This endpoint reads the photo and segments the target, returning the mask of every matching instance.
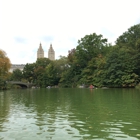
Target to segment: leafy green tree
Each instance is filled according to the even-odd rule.
[[[78,46],[76,48],[76,57],[81,68],[85,68],[83,67],[87,66],[88,62],[93,58],[99,55],[100,54],[102,54],[104,49],[103,48],[107,46],[107,39],[103,39],[103,36],[101,35],[97,35],[96,33],[92,33],[94,34],[87,35],[83,38],[80,39],[82,40],[78,40]]]
[[[105,72],[106,58],[106,56],[100,55],[97,57],[96,56],[95,63],[96,69],[94,70],[92,82],[95,86],[100,87],[104,86]]]
[[[57,72],[57,74],[59,78],[60,79],[63,72],[67,70],[69,68],[68,59],[68,58],[64,56],[60,56],[60,59],[53,61],[53,64]]]
[[[81,76],[82,78],[80,80],[80,84],[83,84],[88,85],[93,84],[94,86],[101,87],[103,86],[104,76],[105,67],[104,69],[106,62],[106,58],[100,54],[101,55],[99,55],[96,57],[92,59],[91,60],[82,72]]]
[[[15,69],[12,74],[11,76],[11,80],[16,81],[21,81],[23,77],[22,72],[20,69]]]
[[[133,57],[134,59],[133,63],[135,63],[135,68],[134,72],[138,75],[139,75],[139,82],[140,80],[140,40],[139,38],[136,42],[136,47],[137,49],[132,52],[134,52],[133,55],[134,53]]]
[[[74,62],[75,58],[75,55],[76,49],[74,48],[68,51],[68,58],[67,56],[68,60],[68,61],[70,65]]]
[[[131,56],[131,60],[132,58],[131,64],[132,62],[134,66],[135,65],[134,73],[139,76],[139,82],[140,80],[140,24],[136,24],[138,25],[135,25],[129,28],[128,31],[124,32],[122,35],[117,38],[116,43],[119,47],[122,47],[130,49],[132,55]]]
[[[6,89],[6,81],[0,77],[0,89],[2,90]]]
[[[34,75],[34,71],[36,67],[35,63],[29,64],[27,63],[24,68],[23,71],[23,76],[27,81],[31,83],[32,82],[34,82],[34,77],[35,79]]]
[[[70,68],[69,69],[65,74],[62,81],[62,78],[61,81],[65,82],[66,84],[66,81],[65,77],[69,77],[69,79],[68,80],[70,81],[71,85],[75,86],[79,84],[88,84],[92,82],[93,82],[93,72],[96,68],[95,63],[93,62],[98,55],[103,54],[105,54],[106,50],[107,49],[103,49],[106,48],[110,45],[107,44],[107,39],[104,39],[102,35],[97,35],[96,33],[92,33],[94,34],[87,35],[79,40],[78,39],[78,44],[76,48],[69,51],[68,58],[69,61],[67,62],[70,64]],[[68,76],[65,75],[68,74]]]
[[[62,87],[75,87],[76,85],[76,83],[73,78],[74,77],[73,73],[74,74],[73,72],[75,72],[71,70],[73,69],[69,69],[65,71],[62,73],[62,74],[61,78],[59,82],[59,86]]]
[[[124,32],[122,35],[117,38],[116,43],[118,46],[122,47],[126,46],[128,49],[128,47],[131,48],[138,50],[140,50],[140,46],[135,44],[139,44],[138,41],[140,38],[140,24],[136,24],[138,25],[135,25],[129,28],[128,31]]]
[[[38,58],[40,59],[36,59],[38,60],[36,61],[33,73],[33,81],[37,86],[41,87],[45,87],[47,83],[46,84],[47,78],[45,74],[45,70],[48,65],[52,62],[50,59],[46,58]]]
[[[39,66],[35,68],[34,71],[34,82],[37,86],[42,87],[44,82],[43,81],[44,74],[45,70],[46,69],[41,66]]]
[[[40,66],[44,68],[51,62],[51,60],[47,58],[38,58],[36,62],[36,65],[37,67]]]
[[[28,64],[26,64],[23,70],[23,75],[25,79],[29,82],[31,82],[35,84],[37,85],[35,86],[44,87],[45,87],[46,83],[46,80],[47,78],[45,74],[45,69],[50,62],[51,64],[51,60],[47,58],[41,58],[37,59],[36,63]]]
[[[58,85],[59,79],[60,79],[56,68],[55,69],[54,63],[50,63],[46,68],[45,73],[47,77],[47,86],[51,86]]]
[[[134,74],[135,64],[131,62],[133,62],[133,58],[131,52],[131,50],[124,47],[120,49],[117,45],[116,47],[114,47],[109,55],[108,55],[105,67],[105,77],[104,81],[105,85],[113,87],[131,87],[135,86],[138,80],[138,76],[135,72]]]
[[[75,66],[76,68],[76,64],[75,61],[76,63],[75,54],[75,49],[70,49],[72,50],[68,51],[68,56],[64,58],[64,57],[60,59],[61,65],[63,61],[64,62],[60,69],[62,70],[61,75],[60,81],[59,82],[59,86],[64,87],[72,87],[76,86],[76,80],[77,82],[76,77],[77,79],[76,75],[76,71]]]

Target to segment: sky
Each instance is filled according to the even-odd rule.
[[[140,10],[139,6],[140,4],[140,0],[0,0],[0,49],[5,51],[12,64],[21,64],[32,63],[36,62],[37,58],[37,52],[40,43],[41,43],[45,53],[45,57],[48,57],[48,50],[51,43],[55,53],[55,58],[58,59],[62,56],[67,56],[70,49],[76,48],[78,40],[82,39],[85,35],[89,35],[94,33],[103,35],[103,38],[107,38],[109,43],[114,44],[117,38],[130,28],[132,26],[140,23]]]

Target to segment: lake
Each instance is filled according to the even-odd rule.
[[[100,140],[136,140],[140,139],[140,90],[131,88],[129,89],[92,89],[94,90],[86,89],[76,89],[69,88],[65,89],[57,88],[51,89],[18,89],[14,90],[0,91],[0,140],[61,140],[93,140],[91,139]]]

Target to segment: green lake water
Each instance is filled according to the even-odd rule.
[[[0,91],[0,140],[65,140],[93,140],[91,139],[100,140],[140,140],[140,90],[134,89],[92,89],[94,90],[86,89],[61,89],[57,88],[55,89],[30,89],[14,90]]]

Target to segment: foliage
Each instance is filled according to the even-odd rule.
[[[5,89],[6,87],[6,81],[8,78],[9,74],[9,70],[11,66],[11,64],[10,60],[7,56],[5,52],[2,50],[0,50],[0,89]]]
[[[50,86],[57,85],[59,80],[59,76],[55,67],[53,63],[50,63],[46,68],[45,75],[46,73],[47,79],[47,85]]]
[[[61,85],[63,85],[70,86],[75,87],[79,84],[88,84],[92,82],[93,82],[93,72],[96,67],[94,62],[96,57],[98,57],[98,55],[105,54],[106,50],[107,49],[103,49],[108,47],[107,40],[108,39],[103,39],[103,37],[102,35],[98,35],[94,33],[93,34],[87,35],[83,38],[80,39],[82,40],[78,40],[78,46],[74,49],[70,50],[68,56],[68,63],[70,66],[68,70],[63,74],[61,80]],[[67,81],[67,79],[68,77],[69,81]],[[67,85],[66,84],[67,82]]]
[[[75,55],[74,55],[76,51],[76,49],[74,48],[68,51],[68,60],[70,64],[74,62],[74,59]]]
[[[24,68],[23,71],[23,76],[27,81],[31,83],[31,81],[32,83],[34,79],[34,75],[35,63],[29,64],[27,63]]]
[[[34,83],[36,86],[43,87],[59,85],[61,87],[77,87],[77,85],[87,85],[93,84],[94,86],[101,87],[105,86],[112,87],[133,87],[140,83],[140,24],[131,27],[125,32],[120,36],[116,39],[116,43],[113,47],[111,44],[107,43],[107,39],[103,38],[103,36],[95,33],[88,35],[86,35],[78,41],[78,45],[74,48],[68,51],[68,57],[60,56],[60,59],[52,61],[46,58],[37,59],[36,63],[30,64],[26,64],[22,74],[19,71],[13,72],[13,79],[20,78],[21,80],[21,77],[30,82]],[[0,74],[4,75],[5,70],[3,65],[3,69],[0,69],[1,73]]]
[[[0,78],[0,89],[4,90],[5,88],[6,90],[6,81],[4,79]]]
[[[130,50],[126,48],[120,48],[117,46],[115,47],[114,47],[109,55],[108,54],[107,61],[105,67],[106,71],[105,76],[106,74],[105,78],[106,80],[104,82],[106,85],[116,87],[124,87],[129,86],[131,87],[136,85],[138,79],[138,75],[134,73],[135,66],[133,59],[132,55]]]
[[[4,77],[5,78],[11,66],[10,60],[6,55],[6,53],[2,50],[0,50],[0,77]]]
[[[38,58],[36,62],[36,66],[40,66],[44,68],[51,62],[51,60],[47,58]]]
[[[20,69],[15,69],[12,74],[11,76],[11,80],[14,81],[21,81],[23,77],[22,72]]]
[[[57,72],[57,76],[60,78],[62,73],[68,69],[69,68],[68,59],[68,58],[64,56],[60,56],[60,59],[53,61],[53,64]]]
[[[80,39],[82,40],[78,40],[78,46],[77,46],[75,54],[79,65],[80,65],[80,68],[85,68],[90,60],[95,57],[99,55],[97,54],[102,54],[103,50],[105,49],[103,49],[106,45],[107,47],[107,39],[101,39],[104,37],[101,35],[96,35],[94,32],[93,34],[87,35],[83,38]]]
[[[140,50],[139,42],[140,38],[140,24],[136,24],[138,25],[135,25],[129,28],[128,31],[124,32],[122,35],[117,38],[116,43],[118,46],[122,47],[126,46],[130,48],[130,47],[137,50]]]
[[[122,35],[117,38],[116,43],[119,47],[129,48],[128,49],[130,50],[131,56],[132,61],[130,62],[136,67],[133,70],[133,72],[139,77],[137,78],[139,82],[140,78],[139,80],[140,74],[140,24],[136,24],[138,25],[135,25],[129,28],[128,31],[124,32]]]
[[[23,70],[23,74],[24,78],[28,80],[28,82],[31,82],[35,84],[36,86],[43,87],[58,85],[61,75],[61,74],[67,67],[67,58],[62,56],[61,57],[59,60],[52,61],[47,58],[42,58],[37,60],[36,63],[30,64],[26,64]]]

